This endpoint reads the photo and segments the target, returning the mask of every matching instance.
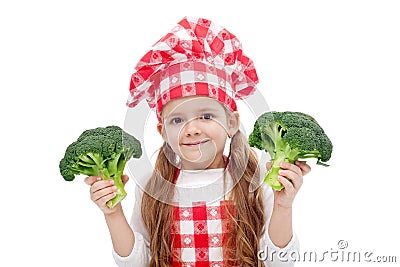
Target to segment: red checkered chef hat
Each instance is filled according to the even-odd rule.
[[[252,60],[243,54],[241,44],[238,38],[224,28],[209,20],[200,18],[184,17],[168,34],[163,37],[144,55],[136,66],[130,82],[130,95],[126,105],[134,108],[141,100],[146,99],[151,108],[156,108],[157,118],[161,121],[160,114],[164,105],[169,101],[176,98],[195,95],[203,95],[211,97],[217,100],[232,111],[238,110],[234,99],[241,99],[253,93],[258,82],[258,78]]]

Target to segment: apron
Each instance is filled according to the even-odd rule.
[[[172,266],[175,267],[212,267],[224,267],[223,257],[228,247],[235,248],[234,243],[231,245],[228,244],[230,230],[233,224],[227,212],[227,208],[231,214],[234,215],[234,206],[231,200],[221,200],[210,204],[205,202],[192,202],[192,205],[179,206],[179,203],[174,203],[173,220],[171,227],[171,235],[173,247]],[[178,169],[175,179],[179,176],[180,170]],[[233,264],[229,264],[231,267]]]

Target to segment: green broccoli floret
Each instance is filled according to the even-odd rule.
[[[120,202],[126,195],[121,178],[127,161],[131,158],[139,158],[142,154],[141,144],[136,138],[123,131],[119,126],[109,126],[104,128],[100,127],[84,131],[78,138],[78,139],[67,147],[64,157],[61,160],[59,166],[61,174],[66,181],[73,181],[76,175],[101,176],[104,180],[113,179],[114,183],[117,188],[117,196],[108,202],[107,206],[112,208]]]
[[[317,158],[317,164],[325,166],[330,166],[325,163],[330,159],[333,147],[331,142],[323,130],[315,119],[309,115],[299,112],[279,112],[271,111],[261,115],[254,124],[254,128],[248,139],[249,145],[265,151],[269,153],[271,157],[271,161],[272,165],[264,180],[266,183],[276,190],[281,190],[284,186],[277,180],[280,163],[285,162],[294,163],[297,159]]]

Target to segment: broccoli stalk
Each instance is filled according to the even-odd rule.
[[[132,157],[139,158],[142,153],[140,143],[136,138],[126,133],[119,126],[109,126],[101,129],[101,127],[85,131],[80,135],[78,139],[67,147],[64,157],[60,162],[59,168],[61,174],[66,181],[73,181],[76,175],[100,176],[104,180],[114,179],[114,184],[117,188],[117,194],[113,199],[107,202],[107,206],[111,208],[115,207],[121,200],[125,198],[126,194],[122,180],[123,171],[128,160]]]
[[[283,151],[281,148],[278,148],[274,154],[274,158],[271,163],[271,168],[268,172],[264,180],[267,184],[268,184],[273,188],[277,190],[279,190],[283,189],[283,185],[277,180],[279,170],[281,169],[280,167],[280,163],[283,162],[288,162],[292,163],[295,161],[292,161],[287,157],[285,152],[287,147],[289,146],[285,146]]]
[[[332,143],[314,118],[306,114],[298,112],[276,112],[272,111],[262,114],[256,121],[252,132],[249,137],[249,145],[265,151],[269,153],[271,157],[271,161],[272,165],[265,178],[264,181],[274,189],[279,191],[284,188],[278,179],[278,174],[281,162],[285,162],[294,163],[297,159],[318,158],[317,164],[325,166],[329,166],[325,162],[330,159],[332,151]]]

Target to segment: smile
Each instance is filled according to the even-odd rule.
[[[204,140],[195,142],[187,143],[183,143],[183,145],[190,147],[195,147],[203,144],[208,142],[210,140]]]

